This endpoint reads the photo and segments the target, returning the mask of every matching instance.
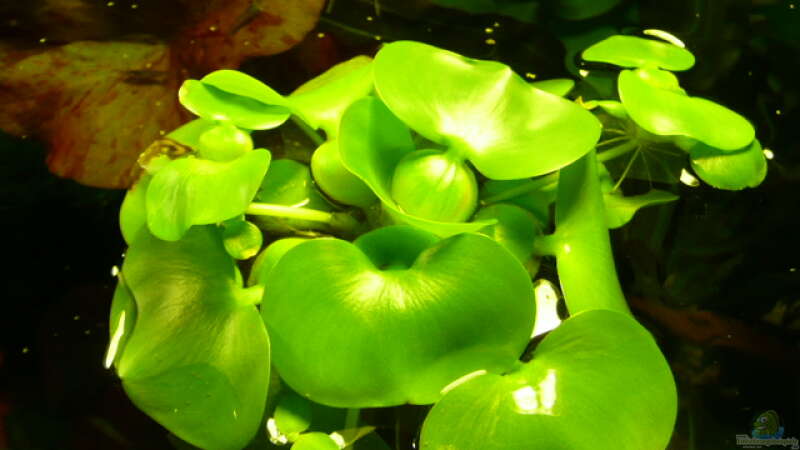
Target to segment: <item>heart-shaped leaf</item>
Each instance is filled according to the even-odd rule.
[[[258,430],[265,406],[270,366],[268,335],[256,308],[245,301],[247,294],[241,287],[241,277],[235,264],[223,247],[219,230],[215,227],[194,227],[178,242],[169,242],[158,239],[148,233],[139,233],[127,251],[122,273],[136,307],[135,324],[115,364],[126,392],[135,405],[180,438],[202,448],[236,449],[244,447]]]
[[[252,151],[231,162],[221,162],[202,160],[191,157],[183,158],[171,161],[154,175],[147,188],[146,197],[147,222],[151,232],[161,239],[168,240],[178,240],[192,225],[213,224],[243,214],[255,195],[267,170],[270,160],[270,154],[267,150],[261,149]]]
[[[605,194],[603,198],[606,212],[606,220],[608,228],[612,229],[622,227],[632,219],[637,210],[647,206],[666,203],[677,200],[680,196],[661,190],[653,189],[645,194],[632,196],[626,196],[614,194]]]
[[[641,127],[651,133],[662,136],[687,136],[721,150],[737,150],[749,145],[755,137],[755,130],[748,121],[738,114],[714,102],[698,97],[691,97],[667,88],[663,84],[666,72],[655,70],[624,70],[619,74],[618,83],[619,96],[629,116]]]
[[[380,200],[388,212],[396,221],[418,227],[444,237],[463,232],[477,231],[493,222],[480,222],[466,223],[433,221],[408,214],[401,210],[392,196],[392,181],[396,167],[405,156],[415,150],[409,129],[376,97],[367,97],[356,102],[345,112],[341,123],[339,144],[341,160],[347,169],[364,181]]]
[[[693,66],[695,62],[693,54],[684,48],[665,42],[633,36],[616,35],[607,38],[591,46],[582,52],[582,58],[587,61],[608,63],[628,68],[657,67],[672,71],[680,71],[687,70]]]
[[[435,235],[408,226],[395,226],[375,230],[359,237],[354,244],[336,239],[317,239],[296,246],[285,254],[267,277],[261,312],[272,337],[274,363],[282,378],[299,393],[317,402],[338,407],[372,407],[398,405],[404,403],[427,404],[438,400],[441,389],[453,380],[475,370],[503,372],[515,362],[527,344],[533,325],[535,308],[530,278],[520,263],[498,244],[485,236],[467,233],[439,241]]]
[[[366,56],[358,56],[334,66],[322,74],[305,83],[294,92],[287,99],[294,113],[313,128],[323,128],[329,140],[335,138],[338,134],[338,129],[342,114],[355,101],[368,95],[373,89],[371,58]]]
[[[197,116],[209,120],[224,120],[229,121],[239,127],[255,130],[259,130],[275,128],[284,123],[290,115],[288,108],[263,103],[255,99],[234,94],[197,80],[186,80],[178,91],[179,99],[182,105]]]
[[[724,152],[698,142],[690,149],[691,165],[697,175],[705,182],[718,189],[739,190],[749,187],[756,187],[765,179],[767,171],[767,162],[759,141],[755,139],[748,147],[735,152]]]
[[[532,360],[507,375],[486,374],[469,379],[449,391],[432,409],[424,422],[421,438],[421,449],[428,450],[500,450],[514,449],[543,450],[561,449],[582,450],[619,450],[664,449],[669,442],[676,416],[677,396],[674,381],[668,365],[651,335],[628,315],[606,310],[595,310],[581,313],[568,319],[544,338],[534,352]]]
[[[461,151],[482,174],[493,179],[510,179],[530,177],[554,171],[570,163],[592,149],[600,135],[600,124],[592,114],[574,103],[531,86],[518,76],[507,66],[497,62],[472,59],[418,42],[399,41],[385,45],[376,56],[373,69],[376,90],[389,109],[406,124],[429,140]]]

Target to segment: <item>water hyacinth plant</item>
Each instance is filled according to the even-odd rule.
[[[407,404],[432,405],[422,426],[419,445],[423,450],[510,449],[663,449],[669,441],[677,412],[677,394],[671,370],[650,333],[631,316],[615,271],[608,230],[625,225],[639,208],[675,200],[677,195],[662,189],[625,197],[620,186],[638,159],[681,154],[701,180],[723,190],[757,186],[765,176],[766,162],[749,121],[723,106],[685,93],[673,72],[691,69],[695,57],[678,43],[634,36],[613,36],[584,50],[582,59],[618,73],[618,98],[570,100],[571,79],[526,82],[503,63],[472,59],[419,42],[402,41],[385,44],[373,59],[360,56],[334,67],[286,97],[244,73],[224,69],[184,83],[179,94],[182,105],[199,117],[159,140],[140,156],[141,177],[127,195],[120,212],[121,230],[129,247],[118,280],[111,315],[107,366],[115,368],[131,401],[175,435],[198,448],[239,450],[269,431],[273,445],[296,449],[387,448],[369,429],[358,428],[358,410]],[[308,165],[289,159],[272,160],[268,149],[254,149],[251,131],[277,128],[291,118],[307,130],[319,145]],[[311,404],[347,409],[347,428],[331,435],[309,428]],[[536,279],[542,258],[554,258],[568,317],[559,320],[548,283]],[[606,168],[621,161],[623,171]]]

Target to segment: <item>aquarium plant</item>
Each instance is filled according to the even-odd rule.
[[[651,334],[632,317],[615,271],[608,230],[624,226],[641,207],[677,200],[673,184],[655,182],[662,188],[623,194],[623,183],[638,164],[675,179],[699,179],[717,188],[735,190],[758,185],[767,173],[765,159],[749,120],[712,101],[687,94],[675,73],[692,68],[694,57],[679,41],[664,33],[657,36],[612,36],[582,51],[586,69],[619,72],[613,98],[569,97],[575,83],[567,78],[528,82],[500,62],[472,59],[419,42],[401,41],[385,44],[373,58],[363,56],[341,63],[286,96],[240,71],[220,70],[182,84],[179,102],[198,117],[152,144],[138,159],[142,172],[121,206],[120,223],[127,248],[113,301],[106,366],[114,368],[133,403],[177,437],[202,449],[240,449],[269,432],[273,446],[297,449],[384,448],[359,445],[358,409],[433,404],[421,428],[421,449],[665,449],[676,418],[677,394],[671,370]],[[252,132],[299,125],[317,145],[309,164],[286,158],[272,160],[270,150],[254,147]],[[308,427],[311,404],[346,409],[347,427],[331,435]],[[558,316],[552,283],[537,277],[539,267],[554,262],[566,310]]]

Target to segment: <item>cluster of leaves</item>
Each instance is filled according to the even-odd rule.
[[[670,71],[690,68],[692,54],[672,43],[618,35],[586,49],[584,59],[629,67],[619,74],[619,100],[569,101],[572,80],[525,81],[502,63],[468,58],[418,42],[400,41],[385,45],[373,59],[362,57],[343,62],[286,97],[244,73],[225,69],[182,84],[179,101],[198,117],[152,145],[138,160],[144,172],[123,203],[119,218],[128,249],[113,302],[107,365],[114,365],[132,402],[184,441],[208,449],[244,448],[268,415],[267,427],[275,443],[298,449],[345,448],[365,434],[351,430],[329,435],[309,430],[308,400],[335,408],[389,407],[405,404],[434,404],[420,432],[422,449],[595,448],[664,448],[669,440],[677,408],[674,382],[668,366],[650,334],[631,317],[615,273],[607,229],[624,225],[640,207],[676,199],[664,190],[625,198],[619,189],[625,173],[614,180],[603,163],[657,145],[674,145],[687,150],[697,175],[714,186],[736,189],[757,184],[763,176],[763,158],[749,122],[718,104],[685,95]],[[320,143],[308,166],[293,160],[272,160],[268,149],[254,149],[250,131],[277,128],[293,117]],[[570,317],[545,336],[531,354],[520,360],[531,338],[546,328],[543,320],[554,317],[554,304],[533,280],[542,256],[555,256]],[[267,408],[271,366],[294,394],[282,395],[276,408]],[[246,282],[236,261],[253,259]]]

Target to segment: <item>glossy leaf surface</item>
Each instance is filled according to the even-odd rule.
[[[264,409],[269,378],[269,343],[266,331],[256,308],[241,302],[244,293],[237,267],[224,249],[219,231],[211,226],[193,228],[178,242],[169,242],[158,239],[148,233],[139,233],[127,251],[122,273],[137,308],[135,325],[115,366],[126,392],[134,404],[180,438],[203,448],[238,449],[247,444],[258,429]]]
[[[340,450],[340,448],[334,440],[327,434],[319,432],[313,432],[311,433],[306,433],[301,435],[296,442],[292,445],[291,450]]]
[[[610,311],[596,310],[582,313],[568,319],[543,339],[534,352],[532,360],[506,375],[487,374],[469,379],[448,392],[432,409],[423,426],[421,444],[422,450],[497,450],[518,449],[541,450],[633,450],[666,448],[672,432],[677,410],[676,388],[668,365],[649,332],[627,315]]]
[[[243,214],[256,193],[267,170],[270,160],[270,154],[266,149],[252,151],[233,161],[221,162],[202,160],[190,157],[178,159],[170,162],[153,177],[147,189],[146,198],[147,222],[151,232],[161,239],[168,240],[177,240],[193,225],[209,224],[223,221],[239,215]]]
[[[256,130],[270,129],[279,126],[289,118],[290,113],[286,108],[263,103],[252,98],[235,95],[208,84],[195,80],[188,80],[183,83],[178,93],[181,104],[187,109],[196,115],[208,120],[227,120],[239,127]]]
[[[261,311],[272,338],[274,363],[281,376],[293,389],[317,402],[338,407],[372,407],[397,405],[405,403],[426,404],[437,400],[443,387],[460,376],[478,369],[501,372],[508,369],[517,359],[527,343],[533,324],[535,306],[530,278],[522,266],[511,254],[489,238],[474,234],[462,234],[440,241],[432,234],[408,226],[394,226],[375,230],[358,238],[354,244],[336,239],[319,239],[300,244],[285,254],[267,277]]]
[[[294,92],[288,98],[292,110],[313,128],[322,128],[326,133],[329,139],[336,137],[341,117],[346,109],[355,101],[369,94],[373,88],[371,58],[364,56],[358,56],[334,66],[319,76],[303,84]]]
[[[223,230],[222,234],[224,246],[229,255],[238,260],[246,260],[256,255],[261,248],[263,241],[262,231],[254,224],[239,218],[234,218],[223,223]]]
[[[541,234],[541,226],[532,213],[512,204],[497,204],[480,209],[476,215],[475,220],[496,219],[497,223],[478,231],[482,234],[489,236],[508,250],[523,264],[529,260],[533,251],[534,240]]]
[[[199,157],[205,159],[224,162],[233,160],[254,149],[253,144],[250,134],[228,123],[221,123],[203,132],[198,138],[196,149]]]
[[[739,190],[749,187],[756,187],[765,179],[767,172],[767,161],[758,140],[754,140],[752,144],[745,148],[734,152],[726,152],[698,143],[690,149],[691,165],[697,175],[708,184],[718,189]]]
[[[461,150],[480,172],[491,179],[510,179],[536,176],[556,170],[577,159],[591,149],[600,135],[600,125],[593,115],[574,103],[531,86],[514,73],[508,66],[497,62],[470,59],[448,51],[417,42],[399,41],[385,45],[376,56],[374,64],[375,87],[381,98],[392,112],[410,127],[428,139],[443,145]]]
[[[342,159],[341,144],[339,140],[325,142],[316,149],[311,160],[311,169],[315,181],[328,196],[343,204],[365,207],[376,202],[377,198],[368,185],[364,183],[361,179],[350,171],[343,163]]]
[[[574,87],[575,83],[572,79],[564,78],[558,78],[556,79],[552,79],[533,82],[529,84],[536,88],[560,97],[566,96]]]
[[[254,262],[248,277],[247,286],[258,284],[264,285],[271,270],[275,267],[282,256],[296,246],[308,240],[305,238],[283,238],[275,241],[268,245],[258,256]]]
[[[630,117],[641,127],[651,133],[662,136],[676,135],[689,137],[721,150],[737,150],[749,145],[755,137],[755,130],[748,121],[738,114],[714,102],[698,97],[691,97],[671,89],[663,84],[668,72],[653,70],[624,70],[619,75],[618,86],[620,98]]]
[[[138,233],[147,226],[146,200],[146,194],[151,178],[149,175],[144,175],[137,184],[131,187],[126,194],[120,209],[119,219],[121,232],[126,244],[130,245]]]
[[[434,221],[411,215],[401,210],[392,196],[392,181],[396,167],[405,156],[415,150],[409,129],[377,98],[369,97],[354,103],[346,112],[341,122],[340,151],[342,161],[347,169],[364,181],[380,200],[391,216],[397,221],[418,227],[444,237],[463,232],[476,231],[491,223],[467,223]]]
[[[591,46],[582,52],[582,58],[587,61],[608,63],[628,68],[657,67],[672,71],[680,71],[687,70],[693,66],[695,62],[693,54],[684,48],[662,41],[631,36],[616,35],[607,38]]]

